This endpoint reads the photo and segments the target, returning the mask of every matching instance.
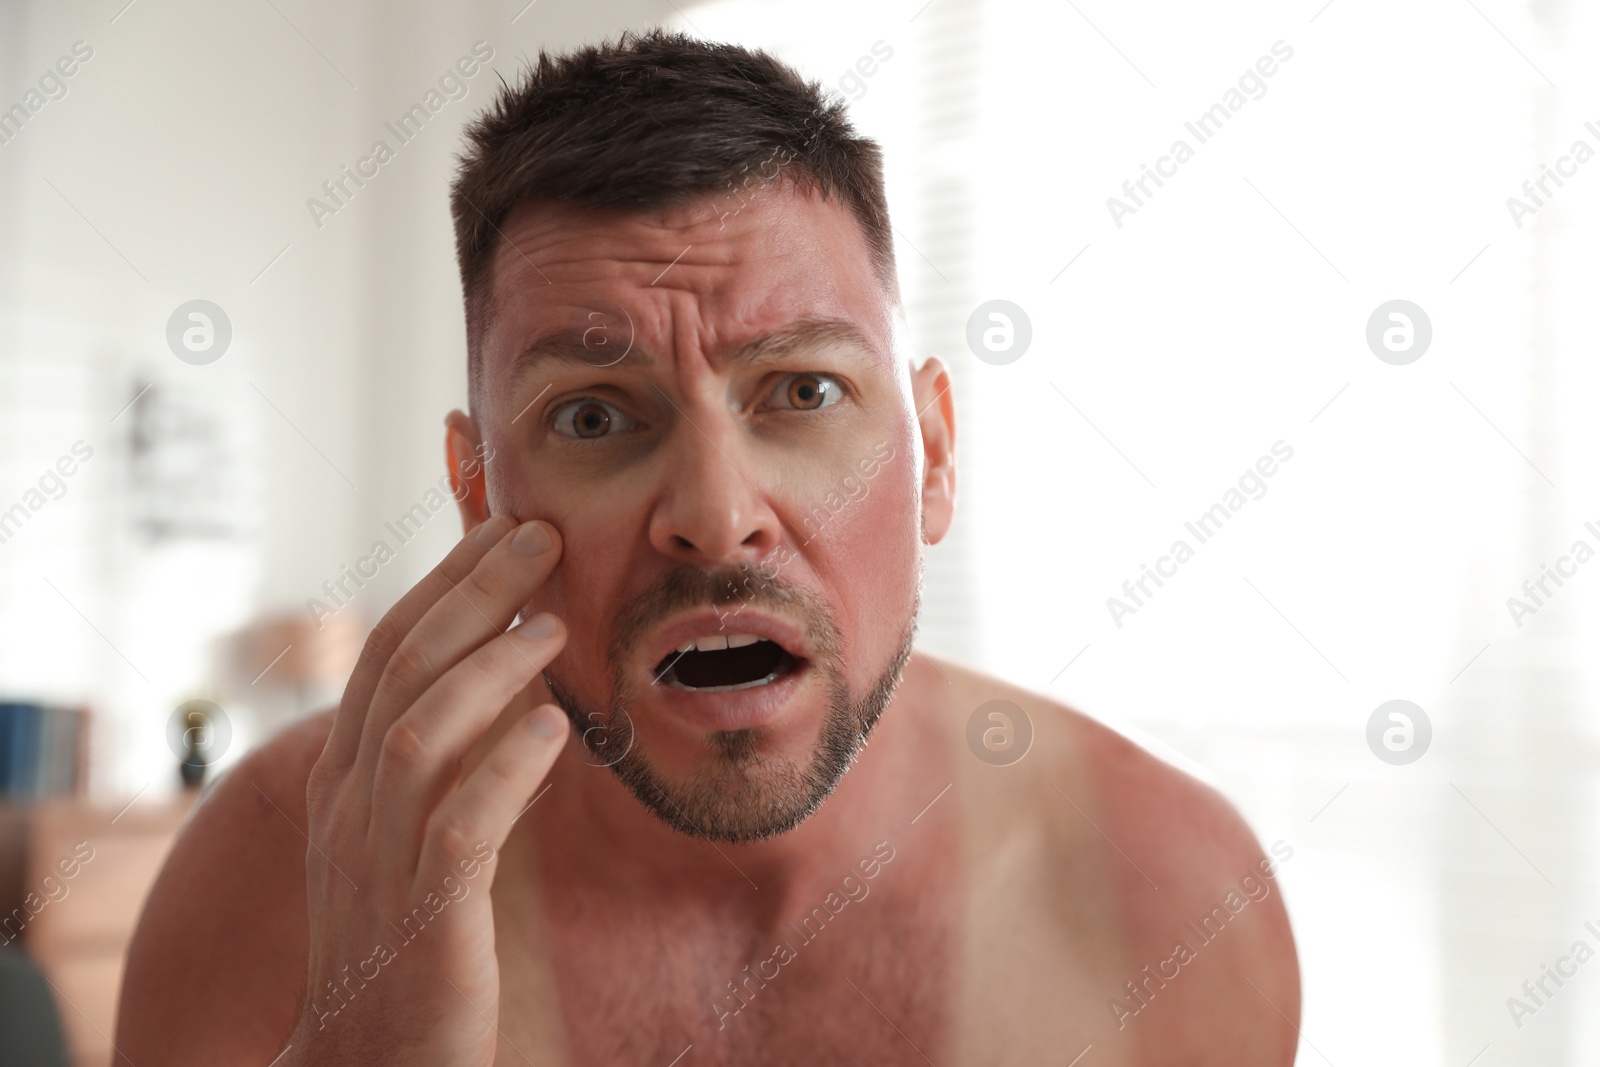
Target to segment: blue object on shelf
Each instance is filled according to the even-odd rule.
[[[0,798],[25,801],[71,792],[78,786],[79,747],[82,742],[84,712],[77,708],[57,707],[28,701],[0,701]]]

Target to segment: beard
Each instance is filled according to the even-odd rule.
[[[696,838],[740,844],[763,840],[792,830],[817,810],[853,764],[892,697],[912,649],[920,603],[920,575],[916,583],[912,611],[889,661],[863,696],[852,698],[846,681],[840,632],[825,602],[817,594],[750,567],[716,571],[681,565],[623,607],[608,656],[613,668],[609,704],[603,712],[586,704],[548,668],[543,675],[555,703],[564,710],[597,765],[607,766],[642,805],[675,830]],[[799,622],[807,636],[810,667],[822,673],[827,699],[825,715],[809,760],[803,766],[788,758],[763,754],[762,743],[772,732],[766,728],[717,731],[708,736],[710,752],[705,762],[681,782],[665,777],[638,742],[629,707],[636,702],[636,680],[625,666],[652,625],[683,609],[731,604],[768,608]],[[738,607],[723,618],[736,617]]]

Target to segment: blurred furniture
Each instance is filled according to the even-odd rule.
[[[302,611],[280,612],[257,617],[230,637],[228,681],[232,689],[224,695],[252,710],[257,734],[265,735],[306,712],[338,703],[347,679],[354,668],[367,638],[368,623],[358,606],[346,604],[335,613],[313,617]]]
[[[137,799],[123,811],[89,805],[81,800],[44,801],[30,805],[0,804],[0,941],[10,941],[0,955],[25,948],[53,989],[71,1067],[105,1067],[111,1063],[120,982],[127,946],[146,896],[196,795],[188,792],[168,800]],[[14,1059],[0,1047],[0,1063],[34,1063],[32,1059]]]
[[[20,945],[11,944],[0,948],[0,1063],[26,1065],[30,1067],[68,1067],[58,1011],[48,982]]]
[[[0,700],[0,801],[30,802],[49,797],[82,792],[86,784],[87,748],[89,713],[86,707],[65,707],[30,701]]]

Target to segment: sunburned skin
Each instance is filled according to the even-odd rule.
[[[243,759],[203,797],[153,890],[130,952],[115,1046],[127,1064],[611,1064],[1284,1065],[1293,1063],[1301,998],[1293,939],[1273,873],[1293,847],[1275,843],[1270,857],[1220,794],[1069,707],[909,648],[925,549],[948,532],[955,502],[954,405],[942,363],[912,360],[900,311],[873,275],[863,231],[839,202],[780,183],[763,187],[733,216],[704,203],[633,213],[530,202],[507,218],[494,267],[495,316],[484,338],[480,409],[449,416],[447,444],[467,537],[377,628],[340,706],[296,722]],[[1005,766],[979,758],[967,740],[975,708],[1010,700],[1034,729],[1027,755]],[[675,656],[736,636],[757,684],[713,685],[727,660]],[[518,361],[535,341],[600,324],[589,353]],[[747,346],[808,321],[834,325],[751,357]],[[543,737],[522,724],[555,698],[574,722],[552,715]],[[560,621],[542,636],[528,622],[549,612]],[[1041,546],[1071,536],[1040,530]]]

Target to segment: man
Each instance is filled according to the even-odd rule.
[[[470,413],[448,416],[447,448],[467,537],[375,627],[338,709],[300,721],[245,758],[203,799],[154,888],[130,953],[116,1044],[126,1064],[894,1064],[1284,1065],[1293,1061],[1300,999],[1295,955],[1271,860],[1221,796],[1096,723],[1046,699],[912,649],[924,547],[946,535],[954,509],[954,411],[943,364],[907,352],[877,145],[855,135],[839,106],[767,55],[656,32],[541,62],[474,124],[452,197],[468,322]]]

